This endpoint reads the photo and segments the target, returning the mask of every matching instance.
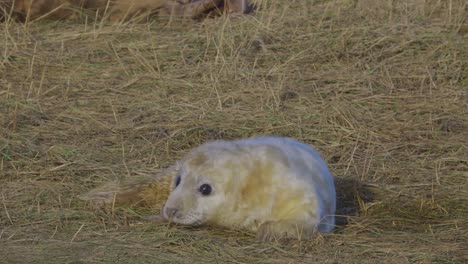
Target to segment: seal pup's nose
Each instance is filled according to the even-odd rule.
[[[166,207],[164,211],[166,218],[170,220],[173,219],[173,218],[176,214],[178,210],[179,209],[175,208]]]

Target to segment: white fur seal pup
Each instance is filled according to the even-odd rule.
[[[314,149],[291,138],[269,137],[258,137],[242,140],[209,142],[193,150],[177,164],[178,173],[175,179],[175,188],[170,194],[162,212],[164,218],[173,222],[185,225],[211,224],[227,227],[245,228],[257,232],[257,239],[264,240],[285,237],[308,237],[317,231],[328,232],[334,228],[336,199],[334,180],[324,161]]]
[[[165,184],[172,189],[160,213],[165,219],[174,223],[193,226],[205,224],[233,228],[247,229],[255,232],[259,240],[266,241],[284,237],[308,238],[317,232],[329,232],[334,228],[335,222],[336,197],[334,180],[324,160],[312,147],[290,138],[276,137],[255,137],[255,138],[227,141],[223,140],[208,142],[192,150],[170,169],[174,172],[171,177],[172,184]],[[138,196],[143,199],[157,189],[148,184],[146,189],[133,185],[116,191],[126,193],[120,197]],[[86,200],[98,200],[96,195]]]

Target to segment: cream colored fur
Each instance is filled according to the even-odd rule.
[[[260,137],[234,141],[218,141],[207,143],[195,149],[179,162],[177,167],[180,183],[170,194],[162,212],[165,219],[185,225],[211,224],[221,226],[247,229],[257,232],[257,236],[261,241],[284,237],[309,237],[316,232],[329,232],[334,228],[335,218],[335,193],[334,180],[325,163],[318,153],[308,146],[290,138],[270,137]],[[209,184],[212,189],[211,195],[203,195],[198,191],[202,184]]]

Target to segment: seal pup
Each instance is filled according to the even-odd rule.
[[[290,138],[268,137],[260,137],[233,141],[216,141],[207,143],[195,149],[179,162],[176,169],[178,173],[175,179],[174,189],[170,194],[162,210],[163,218],[179,224],[190,225],[211,224],[221,226],[243,228],[257,232],[257,238],[264,240],[285,237],[309,237],[317,231],[328,232],[333,230],[336,198],[333,178],[324,161],[313,148]]]
[[[333,230],[335,223],[336,197],[334,179],[322,157],[311,147],[292,138],[276,137],[255,137],[247,139],[211,141],[195,148],[174,164],[164,175],[172,175],[168,177],[161,177],[173,182],[165,185],[171,189],[165,202],[162,206],[161,214],[164,219],[173,223],[192,226],[210,225],[254,231],[258,240],[267,241],[283,238],[309,238],[318,232],[325,233]],[[126,188],[115,189],[119,201],[137,197],[141,200],[152,201],[162,199],[153,199],[161,191],[151,192],[164,181],[160,178],[158,183],[144,187],[140,183]],[[100,200],[110,202],[110,196],[103,195]],[[89,195],[87,200],[94,200]]]

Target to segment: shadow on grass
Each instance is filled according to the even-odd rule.
[[[360,181],[356,179],[350,178],[335,178],[335,183],[337,199],[336,218],[336,224],[338,228],[342,227],[348,224],[349,217],[359,215],[361,206],[360,205],[364,203],[372,202],[375,198],[375,194]]]

